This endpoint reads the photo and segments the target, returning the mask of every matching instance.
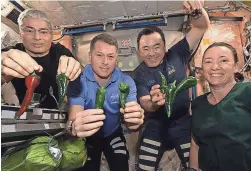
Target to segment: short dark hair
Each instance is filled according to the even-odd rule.
[[[92,52],[94,48],[96,42],[98,41],[102,41],[110,45],[112,45],[116,47],[116,48],[118,52],[118,44],[116,38],[115,38],[112,36],[106,33],[101,33],[103,34],[100,34],[94,37],[91,42],[90,47],[90,52]]]
[[[139,50],[139,44],[140,40],[143,35],[148,35],[152,34],[156,32],[160,34],[162,40],[163,40],[165,46],[166,41],[165,43],[165,37],[163,32],[159,27],[155,26],[152,26],[145,28],[139,32],[137,39],[137,45]]]
[[[238,63],[238,57],[236,49],[231,45],[227,43],[223,42],[216,42],[212,44],[204,51],[203,59],[205,55],[208,50],[214,47],[218,47],[222,46],[227,48],[231,50],[232,53],[234,58],[234,62],[237,63]]]

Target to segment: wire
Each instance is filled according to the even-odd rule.
[[[52,40],[54,41],[52,42],[57,41],[63,38],[65,35],[61,35],[58,39]]]

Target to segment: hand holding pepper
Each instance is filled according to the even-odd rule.
[[[101,109],[88,109],[77,113],[75,119],[73,120],[72,127],[72,133],[74,136],[83,137],[87,137],[92,135],[98,131],[103,125],[104,124],[103,121],[105,120],[106,116],[104,115],[104,111]]]
[[[197,11],[202,9],[204,5],[204,0],[185,0],[183,3],[183,7],[186,12],[191,13],[192,13],[197,10]]]
[[[11,79],[8,79],[8,81],[12,79],[14,77],[19,78],[24,78],[28,76],[35,71],[37,72],[41,72],[43,69],[41,65],[37,65],[39,64],[29,55],[25,52],[15,49],[14,49],[9,50],[9,51],[1,53],[1,59],[2,63],[1,64],[2,70],[2,74],[9,77],[13,77]]]
[[[59,61],[58,72],[57,70],[58,75],[62,73],[64,73],[67,78],[71,81],[75,80],[80,74],[82,69],[81,70],[81,66],[79,62],[75,59],[73,58],[75,57],[69,57],[64,55],[60,57]]]
[[[128,102],[125,104],[125,108],[120,108],[120,112],[124,115],[124,120],[128,129],[135,130],[137,129],[143,124],[144,120],[144,111],[141,107],[137,102],[133,101],[134,102]]]
[[[160,85],[156,84],[157,85],[152,86],[150,93],[152,103],[156,106],[160,107],[161,106],[165,104],[165,99],[166,95],[163,93],[162,93]]]

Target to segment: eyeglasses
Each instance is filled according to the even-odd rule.
[[[51,34],[51,31],[48,29],[38,29],[38,30],[34,28],[24,27],[23,29],[22,27],[22,31],[26,34],[29,35],[33,35],[31,36],[35,35],[36,31],[38,31],[38,33],[42,36],[47,36]]]

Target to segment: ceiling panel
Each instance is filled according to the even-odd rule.
[[[99,11],[98,10],[95,6],[94,2],[88,1],[62,1],[60,2],[65,9],[66,10],[68,11],[70,15],[72,15],[74,19],[75,19],[77,23],[86,22],[93,20],[98,20],[102,18]]]
[[[90,21],[91,16],[88,16],[91,14],[88,14],[87,10],[84,9],[87,8],[92,8],[95,6],[89,1],[70,1],[72,2],[66,1],[61,1],[60,3],[67,12],[68,10],[69,15],[71,15],[74,19],[76,23],[79,23],[86,22]],[[93,16],[92,17],[93,19]]]
[[[45,9],[41,3],[40,1],[30,1],[28,2],[23,2],[29,7],[34,8],[40,10],[45,11]]]
[[[157,7],[159,12],[169,12],[167,13],[171,12],[184,10],[183,9],[183,4],[182,6],[183,2],[181,1],[158,1],[158,7]]]
[[[213,8],[222,7],[228,4],[230,2],[226,1],[216,1],[218,2],[212,1],[205,1],[205,8],[209,8],[209,9]]]
[[[155,16],[158,12],[157,6],[158,2],[156,1],[142,1],[138,4],[140,4],[142,12],[144,15],[148,15],[155,14]]]
[[[141,7],[144,5],[140,5],[140,1],[122,1],[124,7],[126,11],[127,15],[128,16],[132,17],[133,16],[139,16],[143,14],[143,11]]]
[[[38,3],[42,6],[43,6],[45,10],[50,12],[57,11],[59,12],[63,10],[63,8],[61,4],[57,1],[39,1]]]
[[[112,0],[110,1],[56,1],[22,1],[30,7],[38,9],[46,12],[52,21],[53,24],[57,26],[60,25],[71,25],[88,22],[97,21],[102,21],[106,19],[130,17],[141,16],[147,15],[148,16],[154,14],[154,15],[162,13],[172,13],[183,12],[183,8],[182,1],[139,1],[141,0],[125,1]],[[227,1],[217,1],[217,3],[210,1],[206,1],[205,4],[206,7],[212,9],[225,6]]]
[[[96,9],[98,10],[102,19],[114,18],[115,17],[122,16],[126,15],[126,12],[121,1],[112,1],[114,2],[106,1],[99,1],[101,2],[94,1],[93,4],[95,4]]]
[[[93,5],[91,1],[61,1],[59,2],[64,8],[69,9],[73,8],[71,9],[81,8],[79,9],[89,7],[93,7]]]
[[[51,22],[56,26],[63,25],[69,25],[75,23],[76,23],[76,22],[72,16],[71,15],[70,16],[68,12],[64,10],[65,11],[55,11],[47,13],[47,14],[50,18]]]

